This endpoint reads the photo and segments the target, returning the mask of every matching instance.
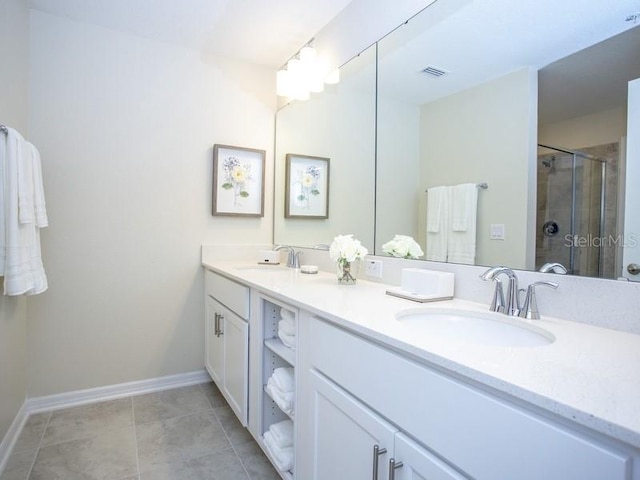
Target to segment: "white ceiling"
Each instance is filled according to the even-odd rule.
[[[259,65],[277,68],[306,43],[352,0],[29,0],[30,8],[78,21],[198,50],[204,53],[225,56],[250,62]]]
[[[423,104],[485,82],[527,66],[539,69],[557,60],[629,29],[640,31],[640,25],[625,19],[630,15],[640,12],[640,0],[472,0],[440,0],[383,40],[380,45],[379,88],[386,96],[409,102]],[[551,108],[542,110],[557,119],[578,104],[569,102],[579,83],[586,92],[597,85],[601,88],[590,100],[604,94],[604,87],[613,84],[607,80],[613,71],[634,67],[636,72],[640,63],[640,51],[636,41],[624,57],[620,48],[614,57],[605,52],[599,59],[584,55],[573,65],[574,73],[563,77],[563,91],[553,96]],[[428,65],[433,65],[449,72],[445,76],[434,78],[419,72]],[[607,65],[607,71],[600,74],[574,74],[580,69],[589,67],[588,72],[598,65]],[[582,98],[582,114],[594,105]],[[451,4],[456,1],[462,5],[451,10]],[[559,66],[553,75],[558,77],[561,71]]]

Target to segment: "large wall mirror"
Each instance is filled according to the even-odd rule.
[[[468,237],[475,230],[473,263],[480,265],[505,264],[518,269],[538,269],[545,263],[559,262],[572,274],[606,278],[622,277],[634,256],[635,237],[628,221],[640,200],[629,199],[628,178],[633,173],[627,151],[627,117],[640,109],[629,105],[629,81],[640,77],[640,30],[632,18],[637,9],[637,1],[623,0],[612,5],[601,2],[559,2],[552,0],[514,4],[507,0],[476,2],[468,0],[439,0],[380,41],[377,46],[377,163],[375,175],[358,171],[345,188],[364,188],[362,181],[375,181],[375,211],[370,197],[359,206],[350,200],[343,213],[351,215],[336,230],[322,229],[322,225],[287,225],[276,202],[275,241],[306,245],[329,242],[335,233],[352,233],[363,218],[375,225],[372,239],[362,234],[364,244],[381,256],[383,244],[397,234],[412,235],[428,255],[434,255],[433,233],[427,190],[444,186],[475,185],[475,217],[461,232]],[[279,112],[276,139],[276,160],[280,162],[281,118],[295,116],[294,110],[310,107],[293,104]],[[338,143],[363,141],[354,126],[326,140]],[[335,176],[332,170],[332,195],[344,195],[333,184]],[[320,122],[342,122],[340,115]],[[285,174],[276,168],[276,181]],[[298,133],[299,140],[310,133]],[[459,208],[454,203],[449,214]]]
[[[345,64],[340,71],[341,81],[335,85],[327,85],[323,93],[313,95],[309,101],[290,103],[278,111],[276,121],[274,228],[274,243],[304,246],[313,246],[320,243],[329,244],[336,235],[351,233],[372,251],[374,242],[375,162],[376,47],[372,46]],[[330,171],[327,218],[313,218],[302,213],[294,217],[285,218],[285,189],[289,189],[289,202],[307,202],[299,190],[301,186],[296,179],[297,172],[290,172],[289,181],[287,186],[286,165],[287,155],[309,156],[329,159]],[[321,195],[311,196],[310,202],[321,200]]]

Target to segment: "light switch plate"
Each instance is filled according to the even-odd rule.
[[[495,240],[504,240],[505,238],[505,225],[503,224],[491,224],[490,227],[490,239]]]

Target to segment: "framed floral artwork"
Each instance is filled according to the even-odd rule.
[[[285,218],[296,218],[327,219],[329,212],[329,158],[292,154],[286,154]]]
[[[249,216],[260,217],[264,216],[265,151],[255,149],[215,144],[213,151],[213,190],[212,215],[241,216]]]

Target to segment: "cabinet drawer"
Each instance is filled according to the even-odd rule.
[[[249,319],[250,291],[248,287],[209,270],[205,270],[205,291],[206,295],[211,296],[245,320]]]
[[[403,430],[474,478],[481,480],[510,479],[527,480],[550,479],[613,480],[630,478],[630,455],[536,414],[451,378],[318,319],[312,319],[310,327],[310,360],[312,365]]]

